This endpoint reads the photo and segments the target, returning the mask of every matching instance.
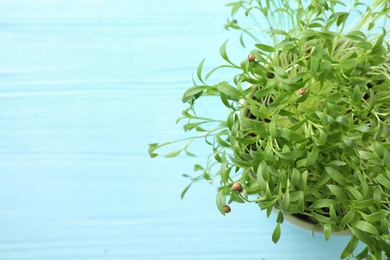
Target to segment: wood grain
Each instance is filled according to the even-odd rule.
[[[182,202],[179,194],[187,184],[181,173],[192,173],[192,164],[205,161],[203,148],[196,146],[197,158],[157,159],[151,160],[147,154],[147,143],[172,139],[184,134],[174,123],[183,107],[180,98],[184,90],[191,85],[191,77],[201,59],[207,58],[206,69],[219,63],[218,48],[230,35],[222,30],[229,11],[223,7],[226,1],[186,1],[80,0],[76,1],[16,0],[2,0],[0,6],[0,259],[8,260],[39,259],[223,259],[336,259],[348,238],[333,238],[326,243],[320,235],[314,237],[287,224],[282,225],[282,238],[276,246],[270,241],[276,218],[267,219],[256,207],[247,204],[235,206],[229,216],[223,217],[217,211],[214,200],[215,188],[208,185],[195,185]],[[236,49],[232,55],[237,57],[249,51]],[[217,114],[213,107],[208,113]]]

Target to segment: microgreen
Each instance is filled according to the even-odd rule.
[[[156,149],[177,142],[185,142],[178,150],[168,153],[165,157],[174,157],[183,151],[193,157],[188,148],[195,139],[203,139],[210,150],[209,156],[204,166],[195,165],[195,170],[202,173],[196,177],[189,177],[192,181],[182,194],[182,198],[192,183],[202,181],[219,183],[216,202],[220,212],[224,215],[231,211],[227,204],[248,202],[255,204],[269,216],[274,208],[279,210],[276,226],[271,236],[275,243],[280,239],[283,215],[301,215],[321,227],[327,240],[335,232],[347,229],[351,231],[351,239],[341,254],[342,259],[353,256],[359,259],[383,259],[390,251],[389,219],[390,207],[390,49],[388,33],[389,27],[390,3],[386,0],[373,0],[368,3],[357,0],[347,4],[337,0],[288,1],[284,0],[247,0],[228,4],[232,16],[224,28],[241,32],[239,40],[246,49],[250,42],[253,49],[239,62],[232,61],[227,54],[228,42],[223,43],[219,51],[224,63],[203,76],[204,60],[199,64],[193,86],[185,91],[182,100],[189,105],[177,122],[185,121],[183,130],[198,132],[194,137],[160,144],[150,144],[149,151],[151,157],[157,156]],[[206,97],[216,98],[227,111],[224,120],[205,117],[195,113],[195,107]],[[237,75],[215,84],[207,83],[216,70],[233,70]],[[367,245],[362,252],[355,252],[359,241]],[[241,183],[242,190],[232,189],[233,184]]]

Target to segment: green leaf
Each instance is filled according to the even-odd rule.
[[[250,110],[251,114],[258,118],[268,118],[269,116],[269,111],[266,111],[266,107],[264,107],[264,106],[259,109],[259,108],[254,106],[250,106]]]
[[[356,104],[362,103],[361,102],[361,100],[363,95],[363,91],[361,90],[359,85],[357,85],[356,87],[355,85],[354,91],[352,97],[353,102]]]
[[[349,192],[355,199],[359,201],[362,200],[363,200],[363,196],[357,189],[353,187],[348,185],[347,187],[346,185],[346,188]]]
[[[257,194],[262,191],[262,187],[260,183],[257,179],[252,179],[246,184],[244,188],[248,194]]]
[[[388,189],[390,189],[390,180],[385,177],[384,175],[380,174],[375,178],[382,186],[383,186],[387,188]]]
[[[352,209],[350,209],[346,215],[345,213],[345,215],[342,219],[340,223],[341,226],[343,227],[347,225],[352,222],[355,216],[355,211]]]
[[[203,80],[202,77],[201,72],[202,74],[203,67],[205,60],[206,59],[203,59],[198,66],[197,71],[197,76],[200,81],[205,85],[206,85]]]
[[[388,239],[379,239],[379,245],[382,250],[387,253],[386,257],[388,258],[390,253],[390,243]],[[377,259],[379,259],[383,256],[382,252],[378,252],[376,256]]]
[[[305,141],[307,138],[299,134],[295,131],[293,131],[287,128],[283,128],[282,130],[283,132],[291,141],[299,143]]]
[[[305,201],[304,196],[305,198],[304,191],[300,191],[298,197],[298,209],[302,212],[304,212],[305,208]]]
[[[247,137],[249,138],[234,137],[234,139],[236,139],[239,143],[244,144],[252,144],[256,143],[257,139],[256,137],[252,138]]]
[[[231,145],[227,142],[221,138],[220,134],[219,132],[216,136],[216,137],[218,144],[222,146],[223,147],[231,147]]]
[[[348,69],[356,68],[357,64],[358,63],[354,60],[348,59],[343,61],[340,63],[340,67],[341,65],[345,70]]]
[[[381,222],[381,229],[383,233],[383,234],[388,235],[390,233],[389,230],[389,222],[387,218],[382,218],[380,222]]]
[[[281,224],[282,223],[284,222],[284,216],[282,212],[280,211],[279,210],[276,222]]]
[[[191,152],[186,149],[184,150],[187,156],[194,157],[197,155]]]
[[[326,32],[317,32],[319,36],[320,37],[324,39],[332,41],[337,35],[338,34],[328,31]]]
[[[237,67],[236,65],[232,63],[228,57],[226,50],[226,45],[227,47],[228,40],[226,40],[222,45],[220,48],[220,54],[222,58],[230,64]]]
[[[221,177],[221,181],[226,184],[228,181],[231,168],[227,168],[226,156],[225,151],[222,155],[222,163],[220,164],[220,168],[219,173]]]
[[[218,83],[217,88],[217,90],[231,97],[236,97],[237,99],[242,96],[241,92],[236,88],[231,85],[227,82],[223,81],[225,82],[222,82]]]
[[[274,34],[286,36],[288,38],[292,37],[290,36],[291,35],[286,32],[282,30],[277,29],[273,29],[268,32],[273,35],[274,35]]]
[[[289,129],[293,131],[297,131],[303,128],[302,126],[308,121],[305,119],[302,120],[296,123],[292,126]],[[293,122],[292,117],[289,117],[290,121]],[[282,109],[281,112],[279,114],[283,115],[282,114]],[[290,115],[288,114],[287,114],[285,115]]]
[[[310,90],[311,89],[307,90],[307,92],[299,97],[295,102],[296,104],[301,103],[307,100],[310,96]]]
[[[355,237],[359,240],[368,245],[372,245],[375,244],[375,240],[370,236],[364,232],[358,229],[350,227],[350,230]]]
[[[190,183],[182,192],[180,197],[181,197],[182,200],[190,187],[191,187],[192,183]]]
[[[319,37],[319,36],[318,32],[310,29],[308,29],[302,32],[302,37],[301,41],[303,41],[304,42],[309,41],[313,39],[318,39]]]
[[[295,47],[295,45],[293,41],[289,41],[285,40],[283,41],[282,41],[276,44],[274,47],[275,50],[279,50],[280,52],[280,50],[287,51]]]
[[[353,149],[355,145],[354,140],[353,142],[352,138],[346,136],[342,136],[342,140],[345,145],[344,148],[345,146],[349,149]]]
[[[314,212],[312,212],[312,216],[319,222],[322,223],[326,223],[330,222],[330,218],[318,213]]]
[[[278,199],[277,197],[275,198],[274,198],[271,200],[262,201],[258,202],[259,207],[262,209],[266,209],[271,208],[271,212],[272,211],[272,207],[274,206]]]
[[[240,168],[247,168],[253,165],[250,164],[252,163],[250,163],[246,161],[237,159],[230,155],[229,154],[229,158],[234,165]]]
[[[232,108],[231,104],[229,103],[228,96],[225,94],[221,92],[220,93],[220,98],[222,102],[226,107],[231,108]]]
[[[327,102],[329,103],[326,103],[326,109],[328,113],[329,114],[333,116],[337,116],[343,114],[346,110],[346,108],[342,106],[331,103]]]
[[[269,186],[269,183],[266,183],[266,199],[269,200],[273,200],[274,196],[275,197],[277,198],[278,197],[274,195]]]
[[[357,247],[359,243],[359,241],[356,237],[352,236],[349,242],[343,251],[341,255],[341,259],[343,259],[347,257],[352,254]]]
[[[315,140],[317,146],[322,146],[326,144],[327,143],[327,139],[328,137],[326,133],[321,129],[318,129],[318,134],[316,134],[317,139],[314,139],[314,142]]]
[[[360,220],[355,223],[355,227],[359,229],[360,230],[373,235],[378,237],[379,233],[375,226],[370,223],[369,223],[365,221]]]
[[[365,247],[360,253],[355,256],[356,259],[363,259],[374,260],[370,257],[371,258],[367,258],[368,254],[368,247]]]
[[[290,161],[301,157],[303,154],[303,152],[301,151],[297,151],[283,152],[275,151],[275,152],[281,159]]]
[[[321,121],[317,114],[315,113],[310,113],[312,114],[307,114],[304,116],[308,119],[307,120],[315,124],[317,124],[321,122]]]
[[[321,208],[326,208],[330,206],[331,205],[335,206],[338,203],[334,200],[330,199],[319,199],[315,201],[310,205],[310,208],[316,209]]]
[[[366,36],[363,32],[359,31],[352,31],[350,32],[346,35],[345,36],[346,38],[357,41],[366,41]]]
[[[288,78],[288,75],[286,71],[282,68],[278,66],[276,66],[275,65],[274,70],[277,76],[281,77],[282,78]]]
[[[268,128],[269,132],[272,137],[277,138],[280,136],[280,132],[276,127],[275,121],[274,119],[269,123]]]
[[[240,8],[241,6],[242,8],[243,2],[241,1],[237,2],[235,2],[226,4],[225,6],[230,6],[232,7],[231,14],[233,17],[234,15]]]
[[[236,193],[234,193],[234,192],[230,194],[230,198],[229,203],[235,201],[233,202],[241,203],[245,203],[245,202],[240,196],[240,194]]]
[[[323,230],[324,228],[324,235],[326,240],[329,240],[331,232],[331,223],[327,223],[325,224]]]
[[[250,122],[250,123],[252,127],[260,137],[264,138],[267,137],[267,133],[264,126],[263,127],[263,123],[265,125],[267,124],[257,121],[254,121]]]
[[[227,128],[228,126],[229,130],[232,130],[233,127],[235,122],[236,122],[237,116],[235,112],[236,111],[232,111],[228,116],[226,122],[227,124]]]
[[[183,95],[182,100],[183,103],[185,103],[191,100],[192,100],[193,97],[201,93],[209,87],[207,86],[195,86],[187,89]]]
[[[298,169],[294,168],[292,171],[291,180],[291,184],[294,186],[299,187],[301,180],[301,175]]]
[[[258,180],[260,183],[265,181],[266,182],[268,181],[269,177],[268,171],[268,167],[265,161],[261,161],[261,162],[258,167],[257,172],[257,176]]]
[[[202,121],[199,121],[201,122],[188,123],[183,126],[183,128],[185,131],[189,131],[195,128],[198,130],[196,131],[204,131],[200,129],[202,129],[202,128],[198,126],[206,122]]]
[[[165,158],[170,158],[175,157],[182,151],[187,147],[185,146],[182,147],[176,150],[165,155]]]
[[[380,35],[377,40],[374,46],[373,45],[373,49],[378,49],[376,48],[382,47],[383,42],[384,38],[386,35],[386,31],[383,27],[382,29],[383,33],[381,34]]]
[[[332,70],[332,63],[330,61],[326,60],[323,60],[320,62],[319,69],[322,72],[328,72]],[[326,74],[321,74],[324,75],[328,75]],[[319,78],[321,76],[320,74]]]
[[[157,150],[158,144],[158,143],[153,143],[149,144],[149,147],[148,152],[151,158],[154,158],[158,156],[158,154],[153,152],[155,151],[156,148]]]
[[[375,186],[377,187],[374,187],[373,197],[376,205],[377,205],[378,208],[381,208],[382,198],[382,190],[379,186]]]
[[[275,244],[279,241],[281,234],[280,222],[279,224],[278,222],[273,232],[272,236],[272,240]]]
[[[275,51],[274,47],[268,45],[262,44],[258,43],[260,44],[255,44],[256,47],[261,50],[267,52],[273,52]]]
[[[284,196],[282,198],[281,205],[281,209],[286,212],[288,212],[290,208],[290,194],[288,188],[285,192]]]
[[[338,26],[339,26],[343,23],[345,23],[349,15],[349,13],[348,12],[344,12],[342,13],[338,13],[337,25]]]
[[[333,194],[343,203],[347,203],[348,199],[348,198],[344,190],[345,189],[343,189],[336,185],[327,185],[327,186],[332,193]]]
[[[379,221],[383,219],[386,219],[389,213],[385,210],[384,209],[379,211],[368,215],[363,213],[361,213],[363,219],[370,223],[373,223]]]
[[[325,170],[333,180],[340,184],[344,186],[346,185],[345,177],[337,170],[331,167],[325,167]]]
[[[271,91],[275,88],[271,87],[266,87],[268,88],[264,88],[257,90],[254,94],[254,96],[259,99],[266,96],[267,95],[271,93]]]
[[[301,182],[300,187],[302,191],[305,191],[307,187],[308,172],[307,170],[303,172],[301,176]]]
[[[318,22],[313,22],[309,24],[308,23],[308,28],[322,28],[323,26],[324,25]]]
[[[206,80],[216,71],[222,68],[238,68],[234,65],[221,65],[217,67],[216,67],[211,70],[206,74],[205,79]]]
[[[374,47],[373,46],[370,42],[364,41],[360,41],[362,42],[357,42],[359,43],[355,44],[355,47],[361,48],[366,50],[370,50]]]
[[[226,197],[225,192],[224,190],[220,190],[217,194],[216,200],[216,204],[218,209],[221,213],[223,215],[225,215],[226,214],[224,210],[224,206],[226,205]]]
[[[370,98],[369,101],[368,105],[369,103],[369,107],[367,109],[368,112],[372,110],[376,103],[376,97],[374,92],[371,88],[369,91]]]
[[[318,71],[319,63],[319,61],[317,57],[313,56],[311,56],[309,62],[310,60],[309,69],[310,67],[310,72],[315,73]]]
[[[294,118],[292,117],[296,115],[296,114],[287,110],[283,109],[281,109],[278,113],[278,115],[282,116],[286,116],[289,117],[290,121],[292,121],[293,122]],[[297,129],[293,130],[292,128],[287,128],[290,130],[294,131]],[[291,120],[292,118],[293,120]]]
[[[363,190],[363,197],[366,197],[368,194],[369,187],[366,179],[360,171],[355,171],[355,174],[358,178],[360,183]]]
[[[297,47],[294,43],[287,43],[287,44],[283,46],[283,52],[287,53],[289,52],[298,56],[302,55],[300,53],[300,52]],[[303,61],[298,61],[297,64],[302,64],[301,62]]]
[[[328,165],[333,166],[337,166],[337,167],[346,165],[346,163],[342,161],[337,160],[333,160],[329,162]]]
[[[244,73],[249,73],[250,63],[247,59],[245,60],[243,60],[240,64],[240,66]]]
[[[314,184],[314,188],[317,189],[321,188],[324,184],[328,183],[331,178],[329,174],[325,174],[327,173],[325,171],[320,177],[316,183]]]
[[[386,150],[382,144],[377,141],[375,141],[371,144],[373,144],[373,148],[377,156],[382,159],[384,156],[384,154]]]
[[[270,108],[274,109],[281,104],[282,104],[288,101],[293,93],[291,92],[288,92],[281,94],[278,96],[277,97],[274,101],[274,102],[270,104]]]
[[[354,209],[366,210],[368,207],[372,206],[374,202],[373,199],[368,199],[366,200],[358,201],[354,203],[352,204],[354,205],[352,205]]]
[[[308,157],[305,163],[305,165],[306,167],[311,165],[315,163],[318,157],[318,154],[319,152],[316,146],[313,146],[313,148]]]

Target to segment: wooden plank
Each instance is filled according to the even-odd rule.
[[[201,59],[207,58],[205,68],[211,68],[219,63],[218,48],[229,35],[221,31],[229,11],[223,7],[226,1],[185,1],[81,0],[77,1],[13,0],[0,2],[0,259],[191,259],[295,259],[336,258],[347,238],[336,238],[326,244],[322,236],[313,240],[308,233],[302,232],[287,224],[282,226],[282,238],[278,245],[272,245],[271,236],[275,221],[274,216],[269,219],[253,205],[237,205],[227,218],[220,215],[214,203],[215,188],[208,185],[196,185],[181,202],[179,193],[188,183],[180,174],[187,173],[192,174],[192,165],[206,160],[201,147],[194,149],[202,155],[197,158],[158,159],[152,160],[147,155],[147,143],[172,139],[184,134],[174,123],[183,107],[180,98],[185,89],[191,85],[191,76]],[[239,58],[249,51],[236,49],[232,55]]]

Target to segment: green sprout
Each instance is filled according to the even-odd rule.
[[[390,3],[386,0],[373,0],[369,4],[356,0],[348,5],[336,0],[289,1],[285,0],[252,0],[229,3],[232,16],[224,27],[228,30],[236,30],[240,32],[239,40],[244,47],[253,42],[254,49],[238,64],[230,60],[227,53],[227,41],[220,47],[220,54],[225,62],[202,77],[204,59],[199,65],[196,73],[198,81],[184,93],[182,100],[189,105],[178,122],[185,120],[184,130],[198,132],[196,136],[171,142],[150,145],[149,150],[151,157],[157,156],[156,149],[178,142],[186,142],[181,148],[170,153],[165,157],[174,157],[183,151],[192,156],[188,149],[193,140],[202,139],[211,150],[204,166],[196,164],[194,169],[202,173],[196,177],[185,176],[192,180],[182,194],[182,198],[192,183],[202,181],[219,183],[216,202],[220,212],[225,215],[234,203],[253,203],[270,215],[274,209],[278,210],[277,223],[271,239],[276,243],[279,239],[284,216],[293,215],[307,220],[321,228],[327,240],[334,232],[349,230],[352,237],[341,254],[341,258],[380,259],[390,255],[389,215],[390,211],[390,48],[388,35],[389,25]],[[206,97],[212,97],[228,110],[224,121],[195,114],[195,106]],[[218,70],[232,70],[236,72],[235,76],[215,84],[207,84],[208,79]],[[359,241],[366,245],[362,252],[355,253]]]

